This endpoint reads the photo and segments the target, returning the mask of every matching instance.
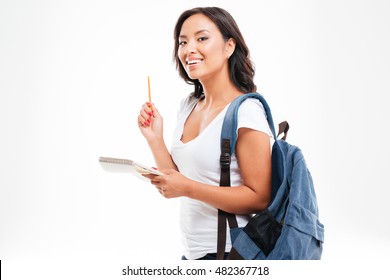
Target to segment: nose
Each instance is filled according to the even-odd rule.
[[[192,54],[197,52],[196,42],[193,41],[195,40],[192,40],[187,43],[186,53],[188,54]]]

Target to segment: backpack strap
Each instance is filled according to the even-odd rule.
[[[280,137],[278,136],[282,135],[284,136],[280,139],[282,140],[286,140],[287,134],[289,129],[289,125],[287,121],[282,121],[284,122],[279,123],[279,129],[277,137]]]
[[[259,100],[262,104],[264,108],[267,118],[267,120],[273,136],[276,141],[277,138],[273,120],[270,108],[264,97],[257,93],[247,93],[240,96],[233,100],[228,109],[225,116],[222,128],[221,141],[221,145],[223,139],[230,139],[230,156],[234,153],[237,137],[238,111],[240,105],[248,98],[255,98]]]
[[[236,216],[234,214],[228,213],[218,208],[218,226],[217,230],[218,234],[217,245],[217,255],[216,259],[220,260],[224,259],[226,244],[226,233],[227,225],[226,221],[228,220],[230,228],[234,228],[238,227]],[[220,187],[230,187],[230,165],[231,161],[230,150],[230,139],[224,139],[221,143],[221,149],[220,164],[221,168]]]
[[[232,101],[232,102],[229,106],[223,121],[221,137],[221,149],[220,164],[221,168],[220,187],[230,187],[230,170],[231,156],[234,152],[237,138],[237,125],[238,121],[237,118],[239,106],[248,98],[256,98],[262,103],[266,114],[268,123],[275,140],[277,139],[270,109],[264,98],[259,93],[250,93],[241,95]],[[237,220],[235,215],[218,209],[218,225],[217,229],[218,233],[217,246],[217,260],[222,260],[224,257],[226,245],[226,233],[227,225],[226,221],[228,220],[230,229],[239,227],[238,226]]]

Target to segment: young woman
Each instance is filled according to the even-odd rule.
[[[235,154],[231,158],[231,187],[227,188],[219,187],[220,175],[220,137],[224,115],[230,102],[240,95],[257,91],[253,81],[254,69],[249,58],[249,50],[235,21],[227,11],[216,7],[205,7],[188,10],[180,15],[174,30],[175,45],[174,50],[174,59],[180,75],[187,83],[194,85],[194,91],[183,99],[179,108],[177,124],[170,152],[166,146],[163,137],[163,120],[155,104],[145,103],[140,111],[138,122],[140,130],[147,141],[154,156],[157,167],[165,175],[151,177],[151,182],[164,197],[169,198],[181,197],[180,223],[184,250],[183,259],[214,259],[217,251],[217,214],[219,209],[236,214],[239,226],[245,226],[248,220],[248,214],[256,212],[267,207],[270,199],[271,191],[271,146],[273,141],[263,107],[259,101],[250,99],[241,104],[238,115],[238,135]],[[226,252],[230,251],[231,245],[228,231]]]

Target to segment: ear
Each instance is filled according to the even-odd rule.
[[[228,60],[233,53],[234,53],[236,45],[236,40],[232,38],[230,38],[226,43],[226,57]]]

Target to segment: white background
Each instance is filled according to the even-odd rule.
[[[251,56],[257,70],[255,79],[259,90],[268,100],[276,123],[287,119],[291,127],[288,140],[302,149],[315,182],[321,221],[326,227],[323,260],[381,260],[389,258],[390,236],[388,198],[390,185],[389,174],[388,123],[390,119],[387,95],[390,91],[390,4],[386,1],[248,1],[181,1],[177,0],[155,1],[98,1],[86,0],[54,1],[0,0],[0,259],[16,260],[70,258],[117,258],[127,260],[178,260],[182,255],[178,224],[178,199],[166,200],[150,185],[130,175],[105,173],[98,165],[99,156],[131,158],[153,166],[153,158],[136,125],[137,114],[142,103],[147,100],[147,75],[151,76],[152,99],[164,117],[166,141],[169,146],[179,102],[193,89],[179,78],[172,60],[174,23],[183,10],[197,6],[220,6],[229,11],[237,21],[251,51]]]

